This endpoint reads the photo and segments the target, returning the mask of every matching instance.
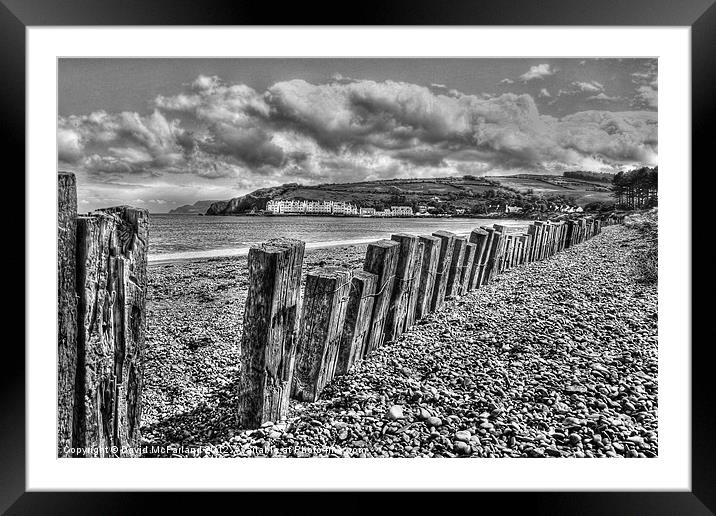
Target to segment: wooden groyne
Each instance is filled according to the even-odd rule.
[[[260,318],[264,323],[257,326],[253,307],[270,304],[267,300],[277,298],[271,290],[297,292],[295,273],[302,267],[293,259],[290,273],[274,266],[268,279],[266,267],[258,263],[265,259],[261,248],[277,246],[276,241],[270,241],[250,251],[248,268],[250,288],[246,303],[245,325],[250,325],[242,341],[242,357],[251,354],[253,361],[241,363],[242,396],[255,399],[254,403],[246,401],[239,404],[239,425],[245,428],[255,428],[267,422],[284,419],[288,414],[288,401],[284,398],[269,411],[253,408],[265,404],[266,377],[261,363],[282,364],[284,382],[291,378],[291,396],[301,401],[315,401],[334,376],[346,374],[352,366],[389,341],[396,339],[422,318],[444,306],[446,299],[459,297],[490,283],[499,274],[524,264],[547,259],[564,249],[581,243],[599,234],[604,226],[622,222],[623,217],[614,215],[599,219],[585,217],[563,221],[536,221],[529,224],[526,232],[515,232],[503,225],[475,228],[467,238],[443,230],[429,235],[396,234],[390,239],[368,244],[363,271],[327,267],[307,276],[300,319],[297,324],[293,316],[282,317],[277,323],[270,318]],[[297,335],[297,345],[269,345],[270,339],[277,331],[282,335]]]
[[[109,208],[78,216],[76,210],[76,182],[73,174],[60,172],[58,179],[58,457],[82,456],[106,457],[139,455],[142,387],[144,368],[143,360],[145,332],[149,216],[147,210],[124,206]]]
[[[368,245],[362,271],[327,266],[306,276],[305,289],[301,292],[305,243],[294,239],[274,239],[252,248],[247,256],[249,283],[243,319],[236,394],[236,426],[255,429],[267,422],[286,419],[291,397],[307,402],[317,401],[327,384],[389,341],[394,340],[431,313],[444,307],[447,299],[461,297],[492,282],[502,272],[549,257],[598,235],[604,226],[621,223],[624,217],[615,214],[599,218],[583,217],[560,221],[534,221],[521,233],[499,224],[476,228],[466,237],[442,230],[429,235],[398,234]],[[149,213],[145,210],[121,205],[78,216],[75,175],[62,172],[58,173],[58,409],[57,448],[59,457],[130,457],[139,455],[146,315],[147,257],[149,242]]]

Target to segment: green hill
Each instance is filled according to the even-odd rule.
[[[471,176],[423,179],[398,179],[315,185],[286,184],[276,187],[264,188],[230,200],[214,202],[207,210],[207,215],[224,215],[243,214],[263,210],[270,199],[317,200],[339,200],[353,203],[361,207],[387,208],[392,205],[423,205],[440,207],[449,212],[463,208],[467,213],[489,211],[504,203],[519,204],[543,200],[569,201],[582,206],[590,202],[612,200],[608,185],[559,176],[516,175],[506,176],[475,177]]]

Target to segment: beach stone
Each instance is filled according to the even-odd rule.
[[[471,449],[470,445],[463,441],[459,440],[454,442],[453,448],[455,452],[461,455],[465,455],[470,454],[471,450]]]
[[[395,405],[391,406],[387,413],[388,418],[392,420],[396,420],[404,418],[403,409],[403,407],[399,405]]]
[[[458,441],[469,442],[471,438],[471,436],[470,432],[466,431],[457,431],[455,434],[455,439]]]
[[[426,421],[427,425],[433,427],[440,427],[442,424],[442,420],[438,417],[434,416],[430,416]]]

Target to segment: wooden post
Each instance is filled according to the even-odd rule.
[[[573,245],[573,241],[575,224],[571,219],[567,221],[566,229],[565,244],[565,248],[569,248]]]
[[[505,263],[510,239],[509,228],[503,225],[494,224],[493,226],[497,232],[501,233],[500,244],[497,252],[495,264],[493,271],[493,276],[499,274],[505,270]]]
[[[500,261],[500,266],[498,270],[500,274],[508,269],[509,261],[509,253],[511,248],[512,236],[509,234],[503,231],[503,237],[504,241],[503,246],[502,258]]]
[[[368,340],[368,344],[364,351],[366,355],[383,345],[384,337],[384,328],[393,290],[398,259],[399,243],[392,240],[381,240],[368,245],[364,266],[364,270],[377,275],[376,294],[371,321],[371,327]]]
[[[526,250],[526,235],[519,235],[518,240],[518,246],[517,260],[516,262],[518,266],[524,264],[524,258]]]
[[[540,261],[540,251],[542,231],[542,227],[538,220],[534,224],[533,248],[532,253],[533,257],[533,261]]]
[[[58,303],[58,353],[57,446],[58,457],[72,456],[69,451],[73,444],[72,436],[77,360],[77,324],[76,263],[77,200],[75,175],[68,172],[58,172],[58,205],[57,210],[58,222],[57,231]]]
[[[300,329],[296,349],[295,367],[292,385],[292,397],[301,401],[313,402],[318,399],[323,389],[331,380],[335,374],[352,280],[352,271],[336,267],[326,267],[306,276]]]
[[[529,263],[532,261],[531,258],[532,249],[533,235],[529,233],[525,235],[525,243],[524,262]]]
[[[488,239],[489,233],[483,229],[477,228],[470,233],[469,241],[475,245],[475,253],[472,267],[469,273],[469,277],[466,290],[471,291],[478,288],[479,282],[478,282],[482,266]]]
[[[528,227],[527,233],[529,242],[527,256],[527,261],[530,262],[535,261],[535,251],[537,240],[536,241],[537,233],[537,226],[532,222]]]
[[[243,330],[240,346],[238,386],[237,393],[238,425],[243,428],[256,428],[265,422],[283,420],[287,416],[293,371],[300,310],[300,287],[305,243],[299,240],[280,238],[252,247],[249,251],[247,262],[249,283],[243,319]]]
[[[352,284],[350,291],[339,349],[335,375],[346,374],[353,364],[360,360],[364,355],[369,334],[375,296],[376,286],[378,280],[377,275],[361,270],[353,272]]]
[[[421,319],[429,313],[434,289],[440,252],[441,240],[437,237],[429,235],[422,235],[418,238],[423,246],[423,255],[418,293],[418,298],[416,304],[416,318]]]
[[[430,311],[435,311],[442,307],[445,299],[450,266],[451,265],[455,238],[456,234],[446,231],[437,231],[432,234],[440,239],[440,251],[435,278],[435,283],[433,291],[433,295],[430,306]]]
[[[485,248],[480,262],[477,281],[476,284],[476,288],[478,288],[486,283],[488,279],[487,274],[488,264],[492,254],[492,248],[494,236],[494,228],[482,226],[481,229],[487,232],[487,239],[485,243]]]
[[[405,322],[405,329],[406,331],[414,325],[416,320],[416,309],[419,297],[419,290],[422,273],[422,264],[424,257],[424,251],[425,245],[422,241],[418,240],[418,247],[416,253],[413,270],[414,270],[413,277],[410,284],[408,307]]]
[[[535,223],[537,230],[537,239],[536,248],[535,252],[537,261],[541,261],[544,257],[544,241],[546,232],[545,231],[545,226],[544,222],[540,221],[536,221]]]
[[[509,269],[513,268],[514,264],[514,260],[516,245],[516,236],[510,233],[508,241],[508,253],[506,263],[507,268]]]
[[[460,295],[459,291],[462,267],[467,240],[465,237],[458,236],[454,239],[453,248],[453,252],[450,265],[447,284],[446,293],[446,298],[452,298]]]
[[[78,311],[77,364],[73,441],[75,447],[91,447],[97,451],[89,456],[139,456],[142,388],[144,368],[143,362],[145,333],[149,215],[147,210],[122,206],[97,211],[77,218],[77,277]]]
[[[503,238],[501,231],[494,230],[491,241],[490,252],[484,276],[484,284],[490,283],[498,272],[499,262]]]
[[[462,265],[460,272],[461,274],[459,291],[459,295],[464,295],[468,293],[469,289],[469,283],[476,252],[476,244],[468,242],[466,245]]]
[[[418,237],[409,234],[401,233],[392,235],[391,239],[399,244],[398,258],[395,275],[395,281],[387,314],[384,329],[386,342],[397,339],[405,330],[405,326],[410,300],[410,294],[414,283],[419,281],[419,269],[414,268],[418,251]]]

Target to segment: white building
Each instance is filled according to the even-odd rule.
[[[332,201],[325,202],[321,201],[311,201],[306,203],[306,209],[305,213],[310,214],[332,214]]]
[[[303,201],[279,199],[281,200],[271,200],[267,202],[266,211],[275,214],[307,214],[330,215],[343,215],[354,216],[358,214],[358,208],[353,204],[336,201]]]
[[[375,216],[376,212],[375,208],[360,208],[360,216],[363,217],[371,217]]]
[[[391,206],[390,210],[391,216],[396,217],[400,217],[413,216],[413,212],[412,207],[408,206]]]

